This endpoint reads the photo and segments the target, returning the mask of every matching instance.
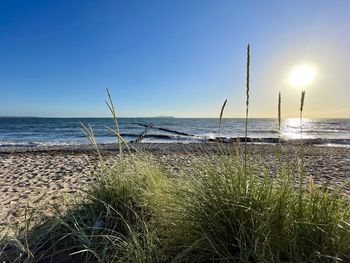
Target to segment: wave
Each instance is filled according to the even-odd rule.
[[[343,133],[349,131],[350,129],[345,129],[337,128],[335,129],[331,129],[325,130],[327,129],[319,130],[310,130],[306,129],[302,131],[306,133],[321,134],[332,134],[340,132]]]
[[[3,141],[1,142],[0,143],[0,147],[33,147],[38,146],[38,144],[33,142],[17,142],[7,141]]]
[[[252,133],[255,133],[266,134],[264,133],[268,134],[278,134],[279,132],[275,130],[250,130],[248,131]]]
[[[306,139],[302,139],[303,144],[310,145],[329,145],[333,144],[338,145],[349,145],[350,147],[350,139],[334,139],[314,138],[304,138]],[[286,144],[299,144],[301,143],[301,139],[283,139],[279,140],[279,138],[272,137],[268,138],[260,138],[248,137],[246,142],[253,143],[270,143],[275,144],[280,142]],[[241,142],[245,141],[245,137],[236,137],[232,138],[217,138],[207,140],[213,142],[217,141],[221,142],[232,143],[238,140],[242,141]]]
[[[235,143],[238,139],[242,142],[246,141],[244,137],[232,137],[228,138],[226,137],[214,138],[192,137],[175,136],[159,134],[146,134],[142,142],[149,143],[189,143],[208,142]],[[21,142],[11,141],[0,141],[0,148],[35,148],[42,147],[65,146],[71,146],[88,145],[88,142],[76,141],[30,141]],[[333,146],[350,147],[350,139],[333,139],[314,138],[310,139],[303,139],[303,144],[308,145]],[[262,138],[248,137],[247,140],[248,143],[252,143],[275,144],[279,143],[279,139],[275,137],[266,138]],[[301,143],[300,139],[281,139],[281,144],[288,144],[297,145]],[[112,139],[108,141],[98,141],[98,143],[105,144],[115,143],[115,140]],[[131,137],[130,135],[137,135],[135,134],[127,134]],[[135,140],[138,137],[134,136]],[[134,140],[128,140],[131,142]]]
[[[85,145],[89,144],[88,142],[84,143],[85,142],[65,141],[50,141],[40,142],[30,141],[24,142],[6,141],[0,141],[0,148],[8,147],[21,148],[32,148],[41,147],[60,146],[70,146]]]

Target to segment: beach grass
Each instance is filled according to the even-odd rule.
[[[26,225],[13,236],[8,236],[2,240],[1,260],[8,262],[38,262],[51,259],[58,263],[60,258],[69,257],[75,262],[334,262],[348,262],[350,253],[350,201],[348,196],[341,194],[341,189],[329,190],[315,184],[310,176],[307,183],[299,184],[299,170],[292,163],[279,163],[278,169],[271,169],[262,162],[251,161],[249,157],[245,168],[241,146],[235,143],[230,150],[223,150],[219,153],[203,153],[201,158],[194,158],[190,167],[177,167],[181,170],[176,175],[164,167],[149,153],[124,154],[123,158],[113,163],[104,163],[96,173],[96,181],[78,202],[64,204],[65,212],[54,208],[51,217],[40,217],[40,221],[28,216]]]

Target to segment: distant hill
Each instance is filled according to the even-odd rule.
[[[39,118],[41,117],[33,116],[0,116],[0,118]]]
[[[175,116],[156,116],[154,117],[150,117],[153,118],[175,118]]]

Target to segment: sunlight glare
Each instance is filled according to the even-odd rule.
[[[303,64],[303,65],[296,66],[290,73],[288,79],[290,84],[296,87],[303,87],[308,85],[314,80],[315,76],[315,69],[311,66],[307,64]]]

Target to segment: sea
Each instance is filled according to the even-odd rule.
[[[116,136],[110,129],[115,130],[115,124],[112,118],[47,118],[25,117],[0,117],[0,147],[28,147],[90,144],[82,129],[82,125],[91,126],[97,143],[116,143]],[[245,134],[245,119],[235,118],[226,118],[222,120],[220,129],[218,118],[181,118],[166,117],[162,118],[118,118],[120,132],[126,141],[135,141],[145,130],[145,126],[149,127],[141,142],[146,143],[152,142],[163,143],[170,143],[177,142],[184,143],[208,141],[217,137],[224,138],[243,138]],[[248,126],[248,137],[252,138],[261,143],[268,143],[275,142],[280,136],[285,143],[300,140],[302,130],[302,138],[312,144],[326,146],[350,147],[350,119],[303,119],[301,124],[299,118],[289,118],[281,120],[280,133],[277,119],[249,119]]]

